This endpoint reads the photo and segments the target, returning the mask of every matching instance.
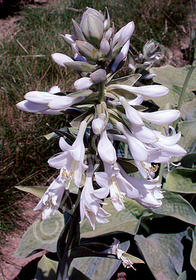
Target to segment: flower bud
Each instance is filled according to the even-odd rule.
[[[99,118],[97,118],[93,120],[92,123],[92,129],[94,133],[94,134],[98,135],[104,130],[105,126],[103,119]]]
[[[100,49],[103,55],[106,56],[109,54],[110,50],[110,45],[107,39],[105,38],[103,38],[100,44]]]
[[[106,78],[106,71],[102,69],[99,69],[97,70],[90,75],[90,77],[93,82],[94,83],[96,84],[101,82],[105,82]]]
[[[152,40],[148,40],[150,41],[147,41],[143,48],[143,55],[146,60],[150,59],[157,51],[157,50],[159,46],[159,45],[156,41]]]
[[[92,45],[89,43],[85,41],[76,41],[76,46],[80,53],[82,55],[88,59],[86,60],[97,61],[99,57],[99,53],[97,49]]]
[[[94,9],[90,8],[88,8],[84,13],[81,20],[80,27],[87,41],[96,46],[99,47],[100,43],[101,40],[103,36],[104,26],[104,19],[103,15]]]

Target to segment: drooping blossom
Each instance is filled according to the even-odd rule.
[[[103,201],[101,200],[106,198],[108,194],[108,189],[104,187],[96,190],[93,187],[92,179],[92,175],[87,174],[86,177],[85,183],[83,188],[80,200],[80,214],[81,222],[83,222],[85,215],[93,229],[95,229],[95,220],[99,223],[107,223],[109,222],[107,218],[105,218],[111,215],[105,211],[102,207]]]
[[[61,149],[63,152],[59,153],[59,154],[54,156],[48,160],[49,165],[54,168],[59,169],[63,168],[67,177],[67,179],[73,179],[75,184],[80,188],[80,184],[82,177],[83,172],[87,169],[87,165],[84,162],[85,148],[83,140],[84,135],[87,125],[86,121],[82,121],[80,125],[80,126],[77,137],[73,144],[71,145],[68,144],[62,136],[59,141],[59,145]]]

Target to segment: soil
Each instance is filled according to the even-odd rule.
[[[27,258],[23,259],[18,258],[14,257],[14,254],[17,248],[18,247],[22,236],[29,226],[40,216],[40,212],[38,211],[32,211],[32,210],[36,205],[38,202],[40,200],[32,195],[27,195],[28,199],[24,198],[23,198],[21,203],[22,203],[23,210],[21,212],[21,220],[23,221],[21,225],[21,230],[17,230],[17,231],[7,236],[3,246],[0,250],[0,279],[3,280],[11,280],[15,279],[20,272],[23,267],[33,260],[40,257],[43,253],[43,252],[37,254]]]

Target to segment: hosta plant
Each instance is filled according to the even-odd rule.
[[[196,160],[194,131],[195,119],[195,101],[193,92],[195,84],[190,79],[195,67],[193,64],[185,69],[175,69],[169,66],[154,69],[153,64],[162,57],[158,43],[151,40],[146,43],[138,58],[133,55],[130,48],[130,42],[134,29],[134,22],[130,22],[119,30],[116,30],[107,9],[103,12],[88,7],[83,13],[80,23],[73,20],[73,34],[60,35],[72,51],[72,57],[57,52],[52,54],[52,58],[58,65],[76,70],[79,78],[73,84],[74,90],[62,91],[56,84],[48,91],[31,91],[25,94],[24,100],[17,104],[18,109],[31,113],[57,115],[65,120],[65,127],[53,130],[46,138],[55,138],[59,143],[59,154],[49,155],[48,164],[59,174],[47,188],[18,186],[19,189],[32,193],[41,198],[34,210],[42,210],[41,219],[35,222],[24,235],[16,253],[17,257],[25,257],[43,249],[47,252],[38,263],[35,279],[110,279],[121,264],[129,270],[128,275],[134,279],[146,278],[151,279],[185,279],[196,270],[195,235],[196,216],[194,208],[194,194],[196,190],[195,180],[196,176],[195,165]],[[180,83],[174,86],[170,84],[178,79]],[[185,78],[185,84],[181,89]]]

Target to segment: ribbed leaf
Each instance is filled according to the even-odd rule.
[[[193,243],[191,253],[190,260],[191,264],[196,271],[196,226],[194,230],[192,230],[192,235]]]
[[[132,234],[136,234],[137,231],[140,224],[140,220],[135,217],[137,216],[133,214],[135,210],[135,212],[139,212],[141,211],[140,207],[141,207],[138,203],[137,205],[131,200],[126,200],[126,209],[122,211],[118,212],[113,207],[112,203],[108,198],[107,203],[107,205],[104,205],[104,209],[112,215],[107,219],[111,222],[104,224],[100,224],[96,223],[95,231],[94,229],[93,231],[87,220],[84,221],[81,226],[81,236],[84,237],[91,237],[108,233],[118,231],[123,231]],[[144,209],[142,206],[142,210]]]
[[[112,80],[111,84],[122,84],[131,86],[135,84],[137,80],[141,77],[141,74],[134,74],[130,75],[123,77],[115,79]]]
[[[44,255],[41,259],[38,264],[37,271],[35,277],[36,280],[52,280],[56,279],[56,275],[58,264],[58,262],[56,261],[54,261],[48,258]]]
[[[47,189],[46,187],[32,186],[33,187],[27,186],[14,186],[18,189],[22,191],[30,193],[34,195],[39,198],[42,198],[43,195]]]
[[[28,256],[34,251],[42,249],[45,249],[51,252],[56,252],[57,248],[57,241],[62,230],[64,226],[64,220],[63,215],[58,212],[55,215],[51,216],[43,221],[39,220],[33,223],[33,225],[27,230],[23,236],[19,246],[15,254],[16,258],[17,257],[23,258]]]
[[[161,84],[169,88],[169,93],[165,96],[158,98],[157,97],[154,101],[162,108],[165,104],[170,103],[175,108],[178,102],[183,85],[188,72],[188,70],[186,67],[176,68],[172,67],[174,66],[167,65],[167,66],[156,68],[151,68],[150,72],[156,74],[156,78],[153,78],[154,82]],[[184,102],[187,102],[193,99],[195,96],[192,91],[196,89],[196,71],[194,71],[188,84],[186,91],[185,98]]]
[[[146,238],[141,235],[135,235],[135,239],[144,256],[147,263],[154,276],[158,280],[177,280],[179,276],[180,276],[182,272],[183,262],[183,246],[181,242],[182,238],[186,235],[184,232],[176,234],[153,234]]]
[[[193,153],[189,154],[183,157],[180,162],[181,162],[181,166],[186,168],[190,168],[194,167],[194,164],[196,167],[196,153]]]
[[[192,120],[196,119],[196,98],[191,101],[184,104],[181,108],[181,115],[183,119],[188,120]]]
[[[187,279],[187,275],[186,271],[183,271],[180,275],[177,280],[186,280]]]
[[[120,260],[113,259],[109,258],[95,257],[84,257],[82,258],[78,258],[74,259],[71,265],[70,272],[70,280],[80,279],[99,280],[110,280],[113,274],[115,273],[119,266],[121,262]],[[124,251],[127,251],[129,246],[129,242],[124,242],[120,244],[119,243],[119,248]]]
[[[68,62],[64,63],[66,66],[71,68],[72,69],[83,72],[88,72],[95,71],[98,67],[97,65],[93,65],[86,62],[72,61],[74,62]]]
[[[175,169],[168,173],[167,177],[166,178],[166,182],[164,185],[164,189],[175,192],[186,193],[196,193],[196,170],[192,169],[188,169],[178,168],[180,169]]]
[[[196,213],[192,206],[181,196],[177,194],[172,193],[167,191],[164,191],[164,198],[162,202],[162,206],[161,206],[158,208],[153,210],[154,213],[174,217],[188,223],[196,225]]]
[[[179,143],[187,152],[188,153],[192,153],[196,152],[196,120],[193,120],[189,121],[185,121],[178,123],[179,131],[181,131],[182,135],[181,139],[180,139]]]

